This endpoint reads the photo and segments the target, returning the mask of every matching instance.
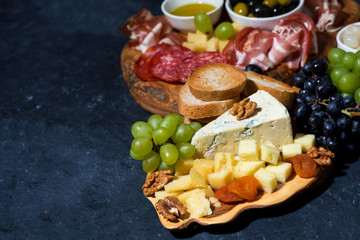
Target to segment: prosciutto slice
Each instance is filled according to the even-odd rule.
[[[314,15],[314,19],[316,26],[317,31],[322,32],[333,32],[339,30],[340,27],[341,29],[341,21],[342,23],[341,15],[342,7],[339,1],[337,0],[306,0],[305,3],[308,9],[312,11]]]

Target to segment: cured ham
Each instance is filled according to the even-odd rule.
[[[271,32],[256,28],[246,27],[236,36],[235,40],[231,40],[223,51],[223,54],[228,57],[231,64],[241,69],[245,69],[248,64],[255,64],[259,66],[265,71],[277,65],[282,63],[291,69],[296,70],[301,66],[304,65],[310,52],[316,52],[317,50],[316,42],[312,40],[315,35],[315,27],[314,23],[310,17],[302,13],[296,13],[291,15],[287,18],[280,21]]]
[[[322,32],[326,31],[329,32],[333,32],[339,30],[341,27],[343,20],[341,16],[342,6],[338,0],[305,0],[305,4],[307,8],[312,10],[317,31]]]

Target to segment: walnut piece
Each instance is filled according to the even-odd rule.
[[[161,190],[167,183],[172,181],[173,179],[173,174],[172,170],[162,170],[150,173],[147,174],[145,184],[142,186],[143,192],[145,196],[150,196],[154,194],[157,191]]]
[[[169,196],[162,200],[163,199],[158,200],[155,204],[156,210],[166,219],[170,221],[175,221],[180,217],[184,216],[186,213],[186,209],[183,205],[178,199],[178,198],[173,196]]]
[[[318,147],[311,147],[307,152],[308,155],[312,158],[313,158],[316,163],[321,166],[327,165],[331,165],[332,159],[333,158],[335,157],[335,154],[329,150],[326,149],[322,147],[316,148]]]
[[[238,117],[236,117],[238,121],[244,119],[245,119],[251,115],[255,110],[257,106],[256,102],[250,101],[250,99],[248,98],[246,98],[244,99],[238,103],[236,103],[235,102],[230,112],[234,117],[235,115]]]

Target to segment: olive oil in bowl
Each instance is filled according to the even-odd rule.
[[[171,11],[171,14],[178,16],[194,16],[198,13],[200,12],[204,12],[206,13],[211,11],[215,9],[216,7],[210,4],[206,3],[190,3],[192,4],[188,4],[180,6]]]

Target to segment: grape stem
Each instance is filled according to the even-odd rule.
[[[350,118],[355,117],[356,117],[360,116],[360,112],[356,112],[360,109],[360,103],[359,103],[355,106],[357,107],[342,109],[341,112],[342,113],[350,117]],[[317,101],[317,99],[313,99],[309,104],[309,105],[314,104],[319,104],[327,106],[329,101],[330,101],[329,99],[325,99],[321,102]]]

